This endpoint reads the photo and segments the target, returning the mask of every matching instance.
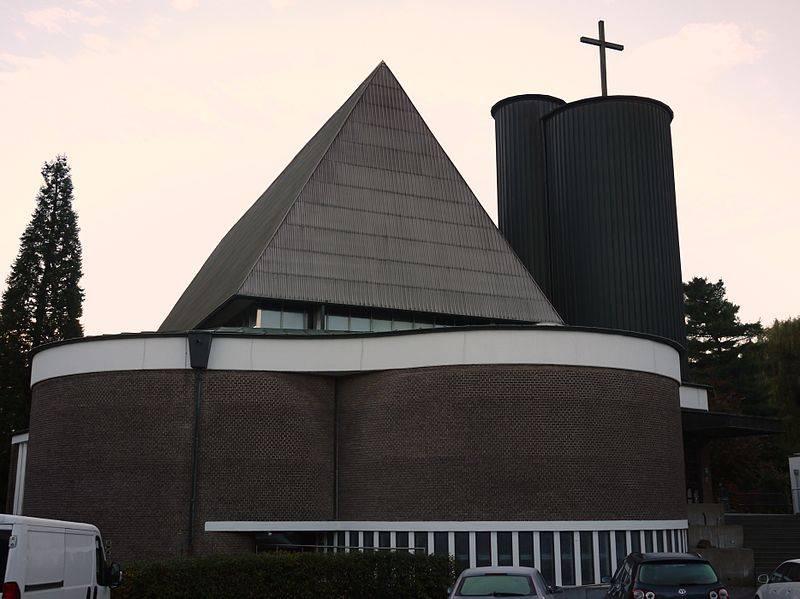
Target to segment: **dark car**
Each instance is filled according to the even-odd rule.
[[[729,593],[719,579],[714,569],[707,560],[695,554],[679,553],[632,553],[624,560],[611,580],[606,599],[728,599]]]

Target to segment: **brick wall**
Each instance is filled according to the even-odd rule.
[[[342,378],[338,390],[340,519],[347,520],[539,520],[685,519],[683,453],[677,382],[656,375],[609,369],[544,366],[460,366],[375,373]]]
[[[681,435],[677,383],[655,375],[600,369],[538,366],[473,366],[415,369],[333,377],[263,372],[206,371],[203,384],[194,550],[198,553],[252,551],[253,536],[203,532],[207,520],[326,520],[335,518],[334,440],[338,437],[340,520],[535,520],[660,519],[685,518]],[[34,386],[24,511],[27,515],[93,522],[112,543],[114,559],[124,560],[182,555],[187,552],[194,401],[195,371],[166,370],[97,373],[49,379]]]

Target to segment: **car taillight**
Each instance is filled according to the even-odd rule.
[[[645,599],[645,594],[642,590],[638,589],[634,589],[632,593],[632,599]]]
[[[719,599],[728,599],[729,595],[728,591],[724,588],[720,588],[717,592],[718,592]]]
[[[645,594],[645,599],[654,599],[656,598],[656,594],[652,591],[647,591]]]
[[[20,599],[21,595],[20,590],[16,582],[5,582],[2,587],[2,594],[0,594],[0,599]]]

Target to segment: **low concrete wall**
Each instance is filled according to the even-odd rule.
[[[701,540],[706,540],[710,542],[712,547],[724,549],[739,548],[743,547],[743,527],[738,525],[726,525],[704,526],[690,525],[688,531],[689,548],[696,548]]]
[[[729,585],[738,585],[745,586],[752,585],[755,577],[754,568],[754,555],[752,550],[743,548],[731,549],[710,548],[696,551],[712,564],[722,581]]]
[[[713,503],[705,503],[693,504],[689,503],[687,507],[689,526],[712,526],[725,524],[724,517],[724,509],[721,504]]]

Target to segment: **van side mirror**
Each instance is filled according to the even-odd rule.
[[[122,571],[120,565],[117,563],[112,563],[107,569],[107,575],[106,577],[107,583],[110,588],[116,588],[121,584],[122,580]]]
[[[765,574],[762,574],[758,576],[757,580],[759,584],[768,584],[769,582],[769,575]]]

